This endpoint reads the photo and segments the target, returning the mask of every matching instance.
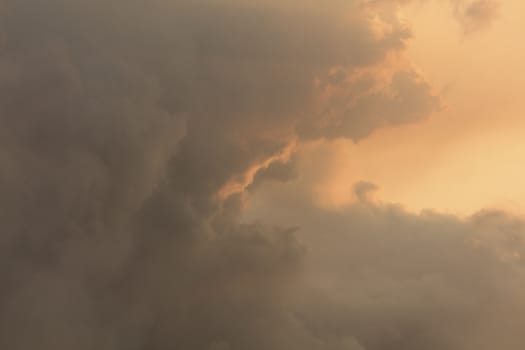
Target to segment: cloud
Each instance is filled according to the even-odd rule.
[[[359,182],[354,185],[354,192],[359,202],[364,203],[369,202],[371,194],[378,189],[377,185],[374,184],[369,182],[363,181]]]
[[[294,158],[290,160],[276,160],[270,163],[269,165],[258,170],[255,174],[249,185],[246,189],[249,190],[254,190],[263,184],[268,181],[277,181],[284,182],[291,181],[297,178],[298,174],[298,170],[296,164],[297,159]]]
[[[397,71],[385,87],[379,90],[373,90],[360,96],[355,96],[355,85],[351,84],[347,89],[342,89],[329,98],[327,118],[323,118],[318,116],[306,121],[300,125],[299,134],[305,138],[349,138],[357,141],[366,137],[374,130],[381,127],[406,124],[422,120],[441,108],[441,104],[439,98],[433,94],[430,85],[413,71]],[[367,121],[363,124],[363,119]]]
[[[409,213],[398,205],[385,203],[358,202],[338,210],[324,210],[301,198],[291,202],[280,202],[279,197],[292,198],[294,191],[289,185],[274,185],[261,190],[266,205],[259,203],[258,210],[265,212],[267,221],[277,224],[293,219],[301,222],[300,232],[307,250],[302,276],[297,288],[295,303],[292,307],[297,321],[327,349],[343,349],[343,343],[348,339],[353,339],[359,348],[374,350],[393,349],[490,349],[496,347],[507,349],[521,349],[524,345],[519,326],[525,318],[522,296],[525,286],[525,272],[523,261],[525,250],[525,223],[522,219],[497,211],[482,211],[466,219],[429,211],[418,214]],[[354,191],[359,192],[364,185],[357,185]]]
[[[499,15],[501,6],[501,2],[497,0],[473,0],[469,1],[455,1],[454,8],[455,14],[462,26],[465,33],[469,34],[486,28],[492,24],[496,20]]]
[[[413,70],[389,64],[394,57],[400,56],[410,33],[389,8],[378,11],[357,1],[298,1],[172,0],[105,0],[3,0],[1,13],[3,38],[0,54],[0,203],[0,348],[13,350],[40,349],[118,350],[211,349],[375,349],[369,339],[357,331],[339,338],[336,328],[317,334],[309,309],[295,309],[297,285],[301,283],[307,254],[295,227],[240,223],[241,193],[222,200],[218,195],[223,187],[280,154],[295,141],[342,137],[359,140],[378,128],[418,121],[437,109],[438,100],[428,83]],[[291,179],[294,173],[284,164],[274,163],[259,172],[255,179]]]
[[[465,34],[472,34],[486,29],[491,26],[494,21],[497,20],[500,14],[503,1],[499,0],[449,0],[452,7],[452,11],[456,19],[461,26]],[[366,4],[373,7],[386,8],[390,10],[399,6],[404,6],[413,3],[423,4],[429,2],[428,0],[365,0]]]

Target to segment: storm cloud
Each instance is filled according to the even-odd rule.
[[[520,270],[517,262],[500,262],[494,253],[466,246],[452,247],[475,227],[450,217],[413,217],[391,209],[373,206],[356,216],[369,221],[368,215],[386,217],[384,227],[373,236],[356,236],[349,246],[374,245],[396,228],[388,220],[401,220],[399,265],[378,262],[377,270],[392,277],[392,299],[368,308],[334,300],[337,294],[314,296],[313,269],[307,241],[315,227],[302,219],[279,224],[242,222],[239,218],[250,193],[260,190],[268,180],[292,181],[297,175],[294,163],[280,156],[296,144],[318,139],[347,138],[358,141],[379,128],[416,122],[439,110],[440,102],[429,83],[401,57],[411,30],[396,15],[396,7],[353,1],[318,1],[152,0],[72,0],[2,0],[1,4],[0,99],[0,348],[14,350],[38,349],[121,350],[332,349],[441,348],[471,349],[456,333],[438,329],[432,336],[418,335],[411,345],[402,342],[416,326],[428,332],[453,314],[453,310],[434,311],[447,300],[463,305],[465,292],[477,293],[494,276],[505,282],[505,273]],[[445,259],[444,286],[436,291],[438,301],[425,299],[428,286],[441,284],[440,276],[419,280],[421,273],[438,265],[442,256],[411,271],[426,255],[409,256],[412,237],[422,246],[440,244],[453,250]],[[439,299],[470,273],[477,274],[474,287],[459,288],[457,299]],[[369,257],[350,248],[352,271],[365,271]],[[353,277],[346,281],[365,292],[388,283],[370,276],[371,286]],[[234,183],[250,184],[254,186],[222,195],[224,188]],[[427,242],[414,234],[428,225],[434,228]],[[415,301],[402,293],[413,276]],[[459,269],[449,267],[464,253],[468,255]],[[474,296],[474,303],[489,297],[483,293]],[[502,306],[514,307],[515,298]]]

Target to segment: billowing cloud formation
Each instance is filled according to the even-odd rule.
[[[301,279],[293,306],[294,316],[318,346],[310,345],[313,349],[368,349],[373,350],[396,349],[455,349],[466,350],[499,348],[504,349],[520,349],[525,345],[520,326],[525,320],[525,304],[522,297],[525,286],[524,250],[525,246],[525,224],[523,220],[498,211],[482,211],[467,219],[431,212],[411,214],[396,205],[370,202],[363,193],[374,189],[370,183],[358,183],[355,188],[359,201],[338,211],[318,209],[287,186],[275,185],[260,190],[263,200],[269,207],[258,205],[260,211],[263,206],[268,221],[278,224],[292,219],[301,222],[301,231],[307,250]]]
[[[377,206],[357,205],[338,216],[309,215],[320,220],[304,224],[314,234],[325,233],[323,241],[314,241],[319,255],[312,253],[316,272],[312,277],[315,292],[302,310],[306,323],[324,339],[336,341],[354,336],[365,349],[490,349],[496,347],[504,349],[519,349],[525,345],[518,325],[525,321],[524,304],[521,296],[525,286],[525,276],[523,267],[524,223],[499,213],[481,213],[465,222],[449,217],[428,213],[419,216],[407,214],[394,206]]]
[[[372,342],[356,328],[339,335],[337,318],[318,331],[314,319],[329,317],[330,305],[315,304],[305,308],[296,305],[297,286],[301,284],[308,254],[295,237],[298,229],[239,223],[237,219],[242,203],[241,194],[222,198],[218,195],[227,183],[243,180],[247,172],[276,157],[298,140],[345,137],[357,140],[380,127],[417,121],[439,108],[438,100],[421,76],[396,60],[410,32],[395,16],[395,7],[369,7],[358,1],[317,1],[153,0],[48,0],[5,0],[1,2],[0,95],[0,281],[0,348],[13,350],[40,349],[118,350],[213,349],[380,349],[386,345]],[[254,179],[292,179],[294,172],[276,160]],[[362,316],[373,323],[374,313]]]

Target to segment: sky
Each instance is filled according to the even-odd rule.
[[[516,184],[524,176],[520,161],[525,151],[522,144],[524,127],[521,118],[524,108],[520,93],[524,89],[525,80],[520,68],[525,49],[518,37],[522,26],[519,14],[523,9],[523,3],[518,1],[506,1],[498,6],[493,22],[473,31],[465,31],[450,14],[451,3],[436,1],[424,4],[415,3],[400,10],[400,15],[411,25],[413,36],[407,45],[406,57],[433,85],[442,96],[444,108],[421,122],[408,126],[395,127],[379,131],[357,144],[342,140],[336,145],[325,145],[327,156],[332,159],[320,183],[322,206],[342,206],[353,200],[348,195],[354,182],[364,180],[376,183],[384,200],[401,203],[411,211],[436,209],[464,216],[473,214],[481,208],[499,208],[522,214],[525,195]]]
[[[523,1],[511,0],[0,0],[0,348],[12,350],[446,350],[520,350],[525,347],[522,326],[525,322],[525,192],[521,188],[525,105],[520,93],[524,87]]]

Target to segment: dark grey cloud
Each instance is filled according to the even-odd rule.
[[[238,217],[244,199],[241,193],[222,200],[218,195],[224,186],[277,155],[296,140],[343,137],[358,140],[380,127],[417,121],[437,109],[438,101],[422,78],[410,69],[392,73],[392,79],[382,80],[371,72],[383,66],[387,56],[400,53],[411,33],[387,8],[377,12],[359,1],[315,1],[155,0],[47,0],[5,0],[1,1],[0,100],[0,348],[13,350],[40,349],[118,350],[213,349],[362,349],[363,344],[373,350],[359,331],[344,337],[326,327],[319,335],[307,309],[296,306],[308,255],[293,222],[275,226],[240,223]],[[293,164],[275,162],[258,172],[255,179],[291,180],[294,174]]]

